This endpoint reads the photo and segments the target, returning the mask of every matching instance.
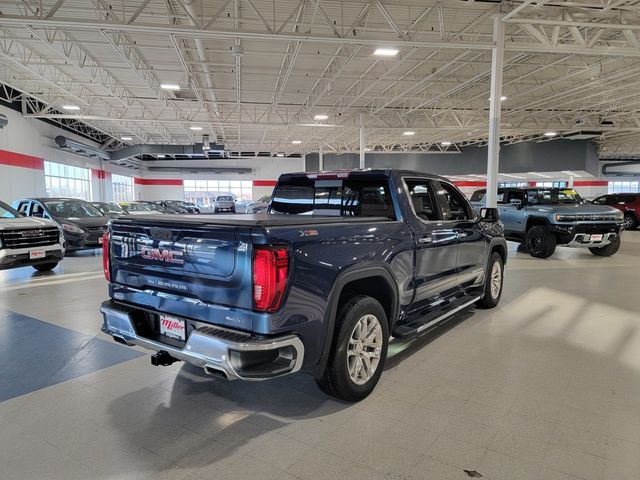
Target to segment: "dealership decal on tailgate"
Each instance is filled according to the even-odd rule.
[[[166,336],[184,341],[186,338],[186,334],[185,321],[174,317],[164,315],[160,315],[160,333]]]

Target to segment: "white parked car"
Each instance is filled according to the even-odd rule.
[[[31,266],[39,271],[47,271],[53,269],[63,259],[65,251],[64,244],[64,235],[62,230],[54,221],[42,218],[26,217],[3,202],[0,202],[0,270],[27,266]]]
[[[222,212],[223,211],[235,213],[236,211],[234,197],[231,195],[219,195],[215,197],[214,208],[214,213]]]

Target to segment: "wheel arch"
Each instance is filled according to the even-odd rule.
[[[367,295],[379,301],[388,317],[389,331],[391,331],[399,315],[400,305],[398,287],[388,265],[368,265],[354,267],[343,272],[338,276],[329,295],[324,320],[326,327],[323,350],[321,357],[316,369],[316,374],[321,374],[325,368],[333,345],[336,329],[336,319],[340,306],[355,295]]]

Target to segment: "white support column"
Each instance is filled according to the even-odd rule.
[[[569,188],[573,188],[574,186],[574,175],[570,175],[569,178],[568,186]]]
[[[487,207],[497,207],[497,185],[499,165],[500,133],[502,85],[504,53],[504,25],[501,14],[494,17],[494,23],[492,59],[490,101],[489,128],[488,154],[487,165]]]
[[[364,113],[360,113],[360,140],[359,163],[359,168],[364,170],[365,166],[365,142],[364,119]]]
[[[307,153],[303,153],[302,156],[302,166],[303,172],[305,172],[307,171],[306,154]]]
[[[323,172],[324,168],[323,149],[323,145],[324,144],[320,143],[319,148],[319,157],[318,170]]]

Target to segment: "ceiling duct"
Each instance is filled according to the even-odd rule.
[[[253,168],[238,167],[230,166],[228,167],[150,167],[146,170],[150,172],[156,172],[173,173],[177,172],[182,173],[205,173],[228,174],[253,174]]]
[[[99,158],[103,160],[110,160],[111,158],[109,153],[91,146],[68,138],[62,135],[55,136],[55,141],[59,148],[69,150],[77,154],[89,157]]]
[[[636,177],[640,175],[640,173],[631,171],[619,170],[611,170],[616,167],[636,166],[640,166],[640,159],[637,160],[621,161],[606,164],[602,166],[602,174],[605,176],[623,176]]]
[[[180,156],[193,157],[202,157],[204,153],[203,150],[203,142],[190,145],[158,144],[141,144],[129,146],[111,153],[111,161],[118,161],[130,158],[142,156],[157,156],[161,155],[173,157]],[[221,156],[225,156],[225,150],[224,145],[216,144],[210,144],[210,149],[205,153]]]
[[[601,132],[597,131],[588,131],[580,130],[582,131],[577,131],[569,133],[563,134],[561,138],[572,140],[585,140],[600,137]]]

